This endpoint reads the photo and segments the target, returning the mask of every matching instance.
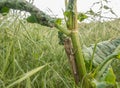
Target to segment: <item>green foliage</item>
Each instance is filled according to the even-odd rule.
[[[120,59],[120,54],[118,55],[117,56],[116,58]]]
[[[93,80],[93,82],[92,82],[95,88],[111,88],[115,87],[116,83],[116,77],[112,69],[113,68],[109,68],[108,70],[107,68],[107,71],[103,73],[103,75],[98,79],[100,80]],[[98,73],[99,73],[99,72],[98,71]]]
[[[63,47],[56,44],[58,42],[54,41],[57,40],[55,35],[56,34],[47,31],[47,33],[47,39],[45,35],[41,38],[42,37],[36,34],[40,32],[38,31],[32,30],[32,28],[28,26],[28,28],[26,26],[21,20],[19,25],[18,23],[16,27],[15,27],[14,23],[10,24],[8,28],[4,28],[1,26],[0,32],[2,30],[3,33],[1,33],[0,50],[1,48],[0,55],[1,59],[0,64],[1,65],[0,70],[0,81],[2,85],[0,85],[0,87],[2,87],[6,88],[6,85],[13,84],[11,85],[19,83],[14,87],[23,87],[30,86],[30,85],[36,88],[44,88],[51,87],[51,88],[55,87],[62,88],[62,87],[71,88],[75,87],[74,82],[74,81],[71,82],[72,79],[70,75],[70,72],[69,67],[66,71],[63,67],[67,68],[68,64],[66,66],[66,57],[63,53]],[[76,0],[69,0],[68,10],[64,13],[67,26],[68,29],[74,29],[75,24],[73,24],[78,22],[76,21],[75,23],[75,19],[73,19],[76,15],[73,10],[74,10],[74,7]],[[13,81],[20,76],[19,75],[26,73],[27,72],[33,68],[40,66],[48,62],[50,63],[49,67],[44,69],[43,73],[40,74],[36,76],[36,75],[30,78],[25,82],[21,83],[18,82],[20,82],[26,79],[27,79],[24,75],[23,78],[19,79],[15,82]],[[107,72],[105,76],[104,82],[99,82],[97,79],[97,88],[104,88],[106,87],[106,83],[114,84],[115,82],[115,77],[112,70],[108,70],[108,74]],[[83,63],[79,65],[79,62],[84,62],[84,60],[80,59],[79,59],[79,55],[81,59],[82,53],[80,52],[77,53],[79,54],[75,54],[76,56],[77,68],[82,67],[82,68],[78,70],[80,74],[80,75],[85,76],[86,74],[84,63]],[[78,50],[76,51],[82,50],[78,48],[82,47],[79,45],[79,38],[76,34],[71,36],[75,42],[75,44],[73,40],[73,48],[75,45],[76,49],[74,50],[75,52],[77,48]],[[48,25],[49,21],[49,20],[43,12],[43,17],[39,19],[39,23],[40,21],[42,25]],[[29,22],[34,23],[38,23],[37,17],[34,15],[32,15],[27,18],[28,23]],[[88,17],[84,15],[86,14],[82,14],[77,18],[81,21],[87,18]],[[99,8],[109,9],[109,7],[103,5],[102,1],[100,1],[101,7]],[[101,16],[101,11],[98,12],[98,14],[94,13],[95,12],[91,10],[90,15],[91,13],[94,15]],[[98,65],[102,62],[101,58],[97,59],[95,59]],[[2,10],[1,8],[1,13],[6,12],[7,12],[7,8],[3,8]],[[57,20],[56,24],[61,24],[61,20]],[[54,35],[55,37],[52,41],[51,36]],[[27,77],[31,77],[31,74],[27,74]],[[111,8],[110,11],[113,14],[115,14],[112,10]],[[39,34],[45,34],[46,32],[43,32],[43,31]],[[112,76],[114,78],[113,80],[108,76]],[[19,6],[26,5],[24,2],[23,4]],[[75,29],[72,34],[76,33]],[[48,38],[48,35],[51,35],[50,38]],[[19,24],[19,21],[16,21],[17,19],[15,21],[16,23],[18,22]],[[107,0],[103,0],[103,1],[108,2]],[[105,71],[101,71],[101,68],[100,71],[102,73]],[[29,29],[30,30],[29,33],[27,29]],[[60,34],[60,37],[62,37],[62,34]],[[97,28],[98,28],[102,26],[98,26]],[[97,40],[96,36],[92,36],[96,38]],[[102,56],[100,53],[98,55]],[[7,25],[9,24],[6,21]],[[11,26],[13,27],[11,29],[10,25]],[[34,11],[36,12],[36,8]],[[22,31],[20,30],[18,29],[22,29]],[[85,30],[85,34],[87,34],[86,32]],[[40,28],[41,27],[37,28],[40,29]],[[103,48],[106,49],[106,48],[107,47]],[[111,53],[112,52],[108,53],[111,54]],[[116,57],[119,58],[119,56]],[[61,69],[58,68],[62,67],[61,68]]]
[[[108,85],[104,82],[99,82],[95,80],[94,82],[95,86],[95,88],[106,88],[107,86]]]
[[[25,88],[30,85],[31,85],[31,88],[73,88],[75,85],[74,80],[71,74],[71,72],[69,66],[68,60],[65,53],[64,48],[63,50],[64,47],[58,44],[59,39],[58,39],[57,35],[58,31],[56,29],[52,30],[50,30],[50,28],[35,24],[30,24],[20,20],[20,19],[17,20],[12,23],[11,22],[11,18],[13,21],[13,17],[8,18],[10,19],[10,22],[6,22],[6,20],[1,20],[0,22],[3,22],[4,25],[1,26],[0,31],[0,66],[1,64],[0,71],[0,88],[6,88],[7,86],[13,84],[13,83],[17,84],[12,87],[18,88],[21,87]],[[42,69],[42,70],[34,75],[31,76],[27,74],[25,76],[24,74],[40,66],[42,66],[46,64],[47,63],[51,63],[46,67]],[[5,68],[6,70],[4,75],[2,77],[3,71],[3,67],[5,63],[6,65]],[[23,78],[28,80],[16,80],[20,78],[21,78],[21,75],[22,75],[22,79]],[[11,41],[13,41],[12,48],[11,47]],[[6,63],[6,57],[8,58]],[[27,78],[25,77],[29,77],[29,79]],[[21,83],[18,82],[22,81],[21,82]],[[10,25],[9,27],[7,26]]]
[[[10,9],[7,7],[1,7],[0,10],[0,14],[1,12],[3,16],[7,15],[8,14]]]
[[[70,10],[64,12],[64,16],[66,23],[67,28],[70,30],[72,30],[72,26],[74,13],[73,11],[68,11]]]
[[[59,25],[63,24],[62,23],[62,19],[58,18],[59,19],[56,19],[55,23]]]
[[[117,54],[118,56],[118,52],[115,50],[120,43],[120,38],[119,38],[114,40],[101,42],[96,45],[91,45],[91,47],[87,47],[89,48],[85,47],[83,48],[83,52],[86,54],[84,54],[86,58],[85,60],[87,60],[88,64],[90,62],[90,58],[95,58],[93,60],[93,64],[92,65],[96,67],[97,66],[100,64],[102,64],[100,63],[104,61],[108,59],[107,58],[111,57],[111,59],[115,58],[116,56]],[[94,46],[96,46],[96,48],[94,51]],[[94,55],[93,57],[93,53],[95,53]],[[111,56],[112,54],[113,56],[114,57]]]
[[[65,17],[69,17],[71,14],[75,14],[71,11],[65,11],[64,14]]]
[[[115,49],[114,53],[115,52],[117,60],[118,59],[120,59],[120,45]]]
[[[62,45],[64,45],[64,41],[66,37],[67,36],[63,35],[65,34],[59,31],[58,32],[59,44]]]
[[[15,85],[20,83],[26,79],[27,79],[39,71],[40,71],[47,65],[43,65],[43,66],[38,67],[26,73],[20,78],[11,84],[6,87],[7,88],[9,88]]]
[[[80,22],[88,18],[88,16],[87,15],[83,13],[79,13],[78,15],[78,19]]]
[[[116,77],[112,69],[113,68],[109,68],[107,72],[108,73],[105,73],[104,77],[104,81],[108,84],[110,84],[115,85],[116,81]]]
[[[44,69],[39,73],[39,72],[34,75],[30,77],[30,80],[24,80],[23,82],[19,83],[15,86],[14,85],[15,88],[19,87],[23,87],[24,88],[28,85],[31,85],[31,88],[74,88],[75,86],[74,80],[69,66],[68,60],[64,51],[64,47],[58,44],[59,39],[58,38],[58,31],[54,30],[48,30],[51,28],[41,26],[36,24],[29,24],[24,21],[22,21],[19,19],[11,23],[11,18],[13,21],[13,17],[9,17],[10,20],[6,22],[6,20],[4,19],[0,21],[1,25],[0,30],[0,66],[1,64],[0,71],[0,88],[6,88],[7,85],[12,84],[16,80],[26,73],[35,68],[43,65],[46,63],[51,63],[49,64],[51,65],[46,68],[42,68]],[[106,40],[120,36],[119,30],[120,26],[119,27],[120,23],[119,20],[117,20],[112,22],[96,23],[91,23],[87,24],[81,23],[80,26],[81,41],[83,44],[88,46],[98,40],[98,42]],[[6,60],[8,60],[7,65],[5,66],[7,70],[5,72],[4,76],[2,76],[3,72],[3,67],[6,62]],[[117,65],[119,64],[117,60],[117,64],[115,63],[115,67],[117,68],[116,74],[117,73],[118,73],[120,66],[118,69],[116,65]],[[102,83],[98,83],[98,85],[103,87],[103,86],[107,84]],[[13,45],[11,45],[11,41],[13,41]],[[5,60],[6,56],[8,59]],[[120,75],[118,74],[117,77],[119,77]]]
[[[26,20],[31,23],[38,23],[38,22],[35,15],[32,15],[28,17],[27,18]]]

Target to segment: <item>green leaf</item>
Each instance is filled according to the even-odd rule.
[[[99,82],[98,84],[97,82],[96,88],[106,88],[107,84],[104,82]]]
[[[83,13],[79,13],[78,15],[78,19],[80,22],[86,19],[87,18],[89,17],[87,15]]]
[[[120,88],[120,82],[116,82],[116,84],[117,88]]]
[[[116,81],[116,77],[114,73],[112,68],[109,68],[106,74],[105,75],[105,79],[103,79],[107,82],[105,83],[112,84],[114,85]]]
[[[56,19],[55,23],[59,25],[61,25],[62,21],[63,20],[59,18],[57,19]]]
[[[119,59],[120,59],[120,54],[115,57]]]
[[[65,11],[64,14],[65,17],[68,17],[70,15],[69,11]]]
[[[31,23],[38,23],[37,19],[35,15],[32,15],[28,17],[27,18],[26,20]]]
[[[96,80],[95,80],[93,81],[92,82],[94,86],[94,88],[106,88],[107,86],[106,82],[102,82],[104,81],[100,82]]]
[[[69,17],[72,13],[73,14],[75,13],[71,11],[65,11],[64,14],[65,17]]]
[[[1,12],[3,16],[6,15],[7,15],[7,12],[8,14],[10,9],[7,7],[1,7],[0,10],[0,14]]]
[[[47,66],[49,64],[45,64],[45,65],[38,67],[26,73],[19,79],[15,81],[6,87],[6,88],[10,88],[17,84],[18,84],[32,76],[43,69],[43,68]]]

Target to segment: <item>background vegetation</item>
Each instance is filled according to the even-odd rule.
[[[71,74],[71,72],[67,57],[65,53],[63,45],[59,45],[59,41],[57,33],[58,31],[54,28],[50,28],[42,26],[37,24],[33,24],[27,23],[24,19],[22,20],[19,15],[9,14],[5,16],[0,16],[0,88],[6,88],[7,85],[9,85],[19,78],[25,73],[35,68],[47,64],[45,63],[49,63],[49,65],[44,68],[39,72],[35,74],[30,78],[27,79],[22,82],[17,84],[15,87],[10,87],[13,88],[75,88],[74,78]],[[95,22],[87,23],[89,24],[83,23],[79,24],[79,28],[80,32],[79,35],[82,41],[82,44],[88,46],[93,43],[102,41],[107,40],[111,40],[119,36],[120,36],[120,21],[119,19],[107,22]]]

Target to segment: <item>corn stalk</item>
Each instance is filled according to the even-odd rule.
[[[64,14],[65,16],[67,29],[70,31],[71,31],[70,37],[72,44],[73,50],[72,48],[72,52],[74,55],[73,54],[74,59],[73,57],[72,62],[74,62],[72,65],[73,68],[74,66],[73,70],[74,76],[77,83],[80,81],[80,84],[83,80],[83,88],[90,88],[88,82],[88,81],[85,76],[86,76],[87,73],[86,70],[84,59],[82,53],[81,44],[80,46],[80,41],[78,33],[78,27],[77,16],[78,18],[77,11],[77,0],[69,0],[67,4],[67,0],[66,1],[66,10]],[[70,56],[69,58],[71,59]],[[78,77],[80,78],[77,78]]]

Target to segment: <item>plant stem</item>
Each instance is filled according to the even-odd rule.
[[[81,48],[79,40],[79,37],[77,32],[72,32],[71,34],[71,38],[73,46],[74,54],[75,54],[75,58],[78,70],[78,72],[81,76],[80,79],[84,77],[86,74],[86,70],[85,63],[83,57]]]
[[[74,49],[73,53],[74,51],[75,61],[76,65],[78,74],[79,75],[80,83],[83,81],[83,88],[91,88],[89,86],[88,79],[86,77],[87,74],[84,60],[82,53],[82,51],[79,39],[78,32],[72,32],[71,34],[71,38],[73,46],[73,51]]]
[[[67,25],[69,31],[70,30],[71,30],[71,34],[70,37],[72,42],[74,55],[75,59],[76,68],[79,76],[80,81],[81,85],[83,81],[83,86],[81,87],[86,88],[91,88],[89,86],[88,79],[86,77],[87,73],[85,64],[84,59],[82,53],[82,51],[79,37],[78,30],[77,14],[77,0],[69,0],[68,7],[66,11],[69,11],[73,13],[69,14],[68,19],[66,24],[68,24],[70,25]]]

